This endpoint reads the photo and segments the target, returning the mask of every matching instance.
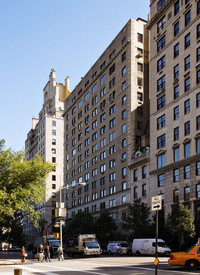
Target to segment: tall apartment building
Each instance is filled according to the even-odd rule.
[[[131,193],[133,182],[133,170],[129,168],[132,163],[132,156],[136,151],[138,156],[141,151],[145,151],[145,147],[149,145],[149,134],[148,119],[149,115],[148,74],[149,50],[149,41],[148,30],[145,29],[146,21],[139,19],[135,21],[131,19],[124,27],[76,87],[65,101],[65,111],[63,115],[65,124],[64,133],[64,185],[73,186],[63,190],[65,194],[65,202],[69,219],[80,211],[91,212],[94,216],[99,214],[104,209],[108,210],[115,221],[119,223],[127,208],[127,203],[133,202],[133,194]],[[81,187],[75,183],[86,182],[86,187]]]
[[[166,218],[173,205],[179,202],[190,206],[195,218],[200,218],[200,83],[200,0],[150,0],[150,10],[151,18],[147,25],[150,32],[150,123],[150,171],[151,175],[150,180],[150,197],[161,194],[163,198],[163,204]]]
[[[64,121],[62,115],[64,111],[64,101],[69,94],[69,78],[67,77],[65,81],[65,85],[56,82],[56,75],[54,70],[52,70],[49,77],[49,80],[43,90],[43,106],[39,114],[39,118],[33,118],[32,123],[32,129],[28,132],[26,143],[25,141],[26,159],[29,160],[35,158],[37,152],[44,160],[55,164],[55,171],[51,172],[47,178],[46,193],[45,201],[40,205],[38,205],[38,209],[42,214],[47,224],[50,234],[52,231],[52,227],[55,223],[55,213],[56,201],[59,202],[59,191],[63,184],[63,147],[64,125]],[[29,220],[24,220],[23,232],[28,242],[31,242],[34,236],[32,224]],[[37,228],[37,233],[40,233],[41,227]]]

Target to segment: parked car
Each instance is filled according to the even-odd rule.
[[[109,255],[114,254],[128,254],[128,243],[125,241],[110,241],[107,246],[107,252]]]
[[[184,252],[174,252],[170,254],[170,259],[168,260],[168,264],[171,266],[182,266],[192,270],[198,269],[198,268],[200,265],[200,243],[198,244],[193,246]]]
[[[156,245],[156,239],[134,239],[132,245],[132,251],[133,255],[155,255]],[[157,250],[159,255],[170,255],[171,251],[170,249],[164,241],[165,240],[159,239],[158,238],[157,246]]]

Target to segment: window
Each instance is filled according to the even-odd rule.
[[[97,120],[95,120],[92,124],[92,129],[95,129],[97,126]]]
[[[196,58],[197,62],[200,61],[200,47],[198,48],[197,49],[196,54]]]
[[[125,80],[122,84],[122,90],[123,92],[126,88],[126,82]]]
[[[115,181],[116,177],[115,176],[115,172],[114,172],[110,174],[109,175],[109,180],[110,182]]]
[[[52,120],[52,126],[56,126],[56,121],[54,120]]]
[[[184,157],[186,158],[190,157],[190,143],[186,143],[184,146]]]
[[[115,131],[113,132],[109,135],[109,142],[111,142],[115,140],[116,136],[116,132]]]
[[[106,80],[106,75],[104,74],[100,79],[100,85],[102,85]]]
[[[95,141],[97,138],[97,132],[96,132],[92,134],[92,141]]]
[[[126,118],[126,109],[122,111],[122,120]]]
[[[104,164],[100,166],[100,172],[103,173],[106,171],[106,164],[104,162]]]
[[[177,43],[174,47],[174,58],[178,56],[179,54],[179,43]]]
[[[186,57],[185,60],[185,70],[188,70],[190,67],[190,55]]]
[[[200,116],[197,116],[196,119],[196,130],[200,130]]]
[[[200,82],[200,70],[197,70],[196,76],[197,75],[196,83],[199,84]]]
[[[184,131],[185,135],[189,135],[190,133],[190,121],[187,121],[184,125]]]
[[[52,130],[52,135],[56,136],[54,135],[56,135],[56,130]]]
[[[122,55],[122,62],[124,62],[126,58],[126,53],[125,51]]]
[[[113,79],[109,81],[109,88],[111,89],[115,84],[115,76]]]
[[[105,125],[101,127],[100,130],[100,135],[103,135],[106,131],[106,126]]]
[[[157,23],[157,33],[160,33],[162,30],[162,28],[163,30],[166,24],[166,21],[165,16]]]
[[[92,100],[92,105],[95,105],[97,102],[97,96],[95,96]]]
[[[165,0],[159,0],[157,4],[157,10],[159,11],[164,4],[165,2]]]
[[[115,104],[113,105],[109,108],[109,115],[112,115],[115,111]]]
[[[106,88],[104,87],[100,92],[100,97],[102,98],[106,93]]]
[[[174,120],[177,120],[179,117],[179,106],[176,106],[174,109]]]
[[[159,149],[165,146],[165,134],[162,135],[157,138],[157,149]]]
[[[142,196],[146,196],[146,184],[143,184],[142,187]]]
[[[190,46],[190,33],[188,33],[185,37],[185,49]]]
[[[174,87],[174,99],[178,98],[179,96],[179,85],[178,85]]]
[[[165,166],[166,162],[165,158],[166,160],[166,154],[164,153],[162,154],[161,155],[157,157],[157,168],[161,168]]]
[[[174,182],[179,182],[179,169],[177,168],[178,169],[174,169],[173,174],[173,178]]]
[[[200,161],[197,161],[196,164],[196,175],[200,175]]]
[[[157,52],[158,52],[163,48],[165,47],[165,36],[163,36],[157,43]]]
[[[178,63],[175,67],[174,65],[174,79],[179,77],[179,65]]]
[[[179,4],[179,0],[175,2],[174,7],[174,17],[177,13],[178,14],[180,8]]]
[[[161,129],[161,128],[165,127],[165,114],[163,115],[157,119],[157,130]]]
[[[197,4],[197,15],[200,14],[200,1],[198,1]]]
[[[179,127],[175,127],[177,128],[174,128],[174,141],[180,140],[179,139]]]
[[[116,146],[114,145],[110,147],[109,148],[109,154],[111,155],[115,153],[116,151]]]
[[[113,118],[113,119],[109,121],[109,125],[110,129],[114,127],[115,125],[115,118]]]
[[[85,95],[85,103],[89,98],[89,93],[88,91]]]
[[[138,188],[136,187],[134,187],[134,198],[136,199],[138,195]]]
[[[115,167],[116,163],[116,161],[114,160],[110,160],[109,163],[109,168],[111,168]]]
[[[200,198],[200,184],[197,184],[196,187],[196,198]]]
[[[109,75],[111,75],[115,70],[115,62],[109,69]]]
[[[184,190],[184,200],[186,201],[190,200],[190,187],[185,187]]]
[[[199,92],[196,96],[196,107],[200,107],[200,94]]]
[[[133,175],[134,182],[138,180],[138,170],[136,168],[134,171],[134,177]]]
[[[179,32],[179,20],[178,22],[174,24],[174,36],[176,36]]]
[[[185,26],[187,26],[190,22],[191,18],[191,14],[190,9],[185,15]]]
[[[122,105],[126,104],[126,95],[122,97]]]
[[[186,114],[190,112],[190,99],[189,99],[185,101],[184,104],[184,113]]]
[[[197,139],[196,140],[196,151],[198,155],[200,152],[200,138],[199,138]]]
[[[164,88],[166,83],[165,82],[165,75],[163,76],[159,79],[157,81],[157,91],[159,91],[163,88]]]
[[[197,40],[200,36],[200,24],[198,24],[197,27]]]
[[[185,79],[185,91],[186,93],[189,89],[190,91],[190,77],[189,77]]]
[[[158,174],[158,187],[160,187],[164,186],[164,174],[160,174],[159,176]]]
[[[122,168],[122,177],[124,178],[125,177],[127,172],[126,171],[126,167]]]
[[[52,139],[52,145],[56,145],[56,139]]]
[[[122,148],[126,147],[127,143],[126,138],[124,139],[122,139]]]
[[[179,203],[179,190],[177,189],[173,191],[173,202],[175,203]]]
[[[122,127],[122,134],[126,133],[127,129],[127,128],[126,124],[123,124]]]
[[[122,190],[126,190],[127,187],[126,182],[125,180],[123,183],[122,181]]]
[[[179,148],[178,147],[174,149],[174,162],[175,162],[179,161]]]
[[[146,165],[145,165],[143,166],[142,167],[142,179],[146,178]]]
[[[184,179],[186,179],[190,178],[190,165],[186,165],[185,167],[184,165]]]
[[[138,71],[143,72],[143,64],[138,62],[137,65],[137,69]]]
[[[106,146],[106,138],[103,138],[100,142],[100,148],[104,148],[102,147]]]
[[[113,91],[109,96],[109,101],[112,102],[115,98],[115,91]]]
[[[123,67],[122,72],[122,78],[126,73],[126,67],[127,66]]]
[[[158,99],[157,102],[157,110],[159,110],[163,107],[165,106],[165,95],[164,95]]]
[[[143,35],[141,33],[137,33],[137,38],[138,42],[144,43],[143,42]]]

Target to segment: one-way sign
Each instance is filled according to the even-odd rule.
[[[161,195],[157,195],[159,196],[152,197],[152,211],[159,210],[163,209],[162,208],[162,196]]]

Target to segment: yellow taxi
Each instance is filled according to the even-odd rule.
[[[198,269],[198,268],[200,265],[200,243],[198,243],[190,248],[184,252],[174,252],[170,254],[170,259],[168,260],[168,264],[171,266],[183,266],[191,270],[193,270]]]

